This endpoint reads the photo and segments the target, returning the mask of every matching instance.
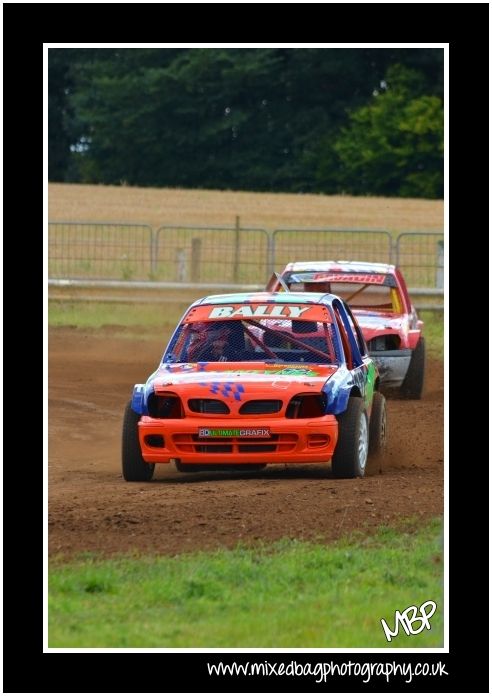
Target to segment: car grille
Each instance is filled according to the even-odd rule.
[[[229,414],[230,410],[226,403],[220,400],[214,399],[190,399],[188,402],[188,406],[191,411],[199,413],[214,414]]]
[[[212,438],[200,439],[198,435],[190,433],[191,434],[174,434],[172,438],[176,450],[184,454],[189,453],[231,453],[282,452],[286,453],[294,450],[298,441],[298,436],[294,433],[289,433],[277,435],[272,435],[267,438],[240,438],[236,437]]]
[[[242,405],[239,410],[239,414],[243,415],[262,414],[269,414],[279,412],[282,407],[282,400],[251,400]]]

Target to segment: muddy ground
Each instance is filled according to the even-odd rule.
[[[95,331],[58,328],[49,330],[49,553],[66,557],[85,551],[109,554],[131,551],[174,554],[185,551],[214,548],[286,537],[330,541],[352,530],[371,530],[383,524],[394,524],[405,518],[415,523],[443,513],[443,372],[441,362],[428,361],[426,390],[422,401],[388,400],[389,445],[385,463],[371,467],[363,480],[333,480],[328,465],[271,466],[257,473],[177,473],[171,464],[157,465],[152,483],[126,483],[120,474],[120,443],[123,412],[135,382],[143,382],[159,362],[165,341],[152,339],[140,341],[116,327]]]

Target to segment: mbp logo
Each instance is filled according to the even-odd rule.
[[[391,631],[385,620],[381,618],[381,623],[388,642],[398,635],[400,623],[407,635],[417,635],[425,628],[431,630],[430,619],[436,611],[437,606],[435,602],[430,600],[423,603],[420,607],[420,615],[419,610],[416,606],[410,606],[400,614],[399,610],[395,612],[395,626],[393,631]],[[414,623],[419,622],[418,628],[413,628]]]

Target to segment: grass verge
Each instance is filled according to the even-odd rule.
[[[150,303],[144,304],[104,303],[95,301],[87,302],[70,302],[50,301],[49,306],[49,326],[68,326],[78,328],[92,328],[97,329],[108,326],[119,327],[128,327],[156,329],[156,336],[161,336],[163,326],[168,327],[170,332],[177,324],[190,303],[186,302],[182,305],[178,304],[156,304]]]
[[[419,313],[419,317],[425,322],[423,334],[425,338],[427,350],[432,357],[439,359],[442,361],[444,357],[444,314],[441,312],[427,311],[423,311]]]
[[[119,557],[109,560],[87,559],[67,564],[52,563],[49,585],[49,647],[184,647],[302,647],[353,648],[368,647],[415,648],[443,646],[442,539],[441,520],[435,519],[423,527],[408,524],[406,532],[382,527],[375,536],[348,538],[330,546],[290,540],[258,547],[167,557]],[[396,610],[403,611],[411,605],[419,606],[428,599],[437,602],[437,609],[431,621],[432,628],[408,637],[402,628],[399,635],[388,644],[381,627],[382,617],[392,629]]]

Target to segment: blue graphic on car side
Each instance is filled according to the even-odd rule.
[[[136,384],[133,391],[131,405],[132,410],[138,414],[142,415],[144,411],[144,384]]]
[[[347,408],[349,397],[354,384],[351,372],[341,366],[327,381],[323,386],[322,391],[325,395],[326,403],[326,413],[336,415],[344,412]]]

